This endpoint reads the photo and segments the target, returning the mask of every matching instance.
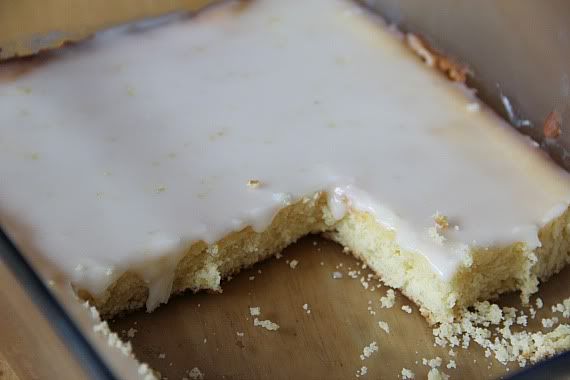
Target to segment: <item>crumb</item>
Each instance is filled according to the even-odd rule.
[[[247,181],[247,186],[253,189],[259,188],[261,186],[261,182],[259,180],[253,179],[251,179]]]
[[[564,318],[570,318],[570,297],[566,299],[562,301],[563,302],[552,306],[552,312],[554,313],[556,312],[561,313]]]
[[[403,368],[401,372],[402,379],[406,380],[407,379],[414,379],[415,377],[415,373],[410,370],[406,368]]]
[[[324,262],[322,260],[320,263],[320,266],[324,266]]]
[[[439,53],[425,41],[421,38],[408,32],[405,37],[407,44],[415,54],[416,54],[423,60],[425,64],[431,67],[437,68],[438,71],[442,73],[450,80],[456,82],[465,83],[469,71],[467,67]]]
[[[440,229],[441,230],[446,230],[449,226],[448,217],[444,215],[437,212],[433,215],[433,218],[436,224],[436,228]]]
[[[530,312],[531,319],[535,319],[536,315],[536,310],[532,307],[529,308],[529,314]]]
[[[538,309],[542,309],[544,305],[543,300],[539,297],[538,297],[535,302],[535,304],[537,308]]]
[[[297,266],[299,262],[297,261],[299,260],[291,260],[289,264],[289,265],[291,269],[295,269]]]
[[[360,356],[360,360],[364,360],[370,357],[373,353],[378,351],[378,346],[376,341],[373,341],[373,342],[363,348],[363,352]]]
[[[384,321],[379,321],[378,323],[379,327],[387,333],[390,333],[390,329],[388,323]]]
[[[343,276],[344,275],[340,272],[336,271],[332,273],[333,280],[334,279],[341,279]]]
[[[236,332],[236,335],[240,337],[243,337],[244,335],[244,333],[242,332]]]
[[[557,322],[558,324],[558,318],[556,317],[552,317],[554,318],[546,318],[542,319],[542,326],[546,328],[552,328]]]
[[[408,45],[428,66],[433,67],[435,64],[435,58],[432,54],[430,50],[426,47],[424,42],[417,36],[413,34],[409,33],[406,36],[406,41]]]
[[[475,342],[483,348],[487,358],[492,356],[503,365],[517,361],[520,367],[524,367],[528,362],[533,363],[552,356],[559,352],[570,349],[570,325],[563,324],[559,325],[553,330],[547,333],[541,331],[533,332],[525,330],[512,332],[511,328],[517,321],[524,322],[524,315],[517,316],[517,309],[506,307],[502,308],[495,304],[485,301],[476,303],[472,310],[464,309],[459,320],[455,322],[441,324],[433,330],[436,343],[442,346],[450,345],[455,347],[459,341],[458,337],[462,339],[462,347],[468,348],[471,342]],[[542,320],[543,327],[552,328],[559,320],[555,317]],[[536,313],[531,306],[528,311]]]
[[[442,364],[442,359],[439,357],[438,357],[429,360],[425,358],[422,359],[422,364],[430,367],[431,368],[437,368],[441,366]]]
[[[306,312],[308,314],[312,313],[311,312],[310,308],[309,310],[309,305],[306,303],[302,306],[303,308]]]
[[[164,359],[166,358],[166,354],[164,353],[160,353],[158,356],[159,359]]]
[[[450,360],[446,367],[449,369],[456,368],[456,364],[455,360]]]
[[[203,343],[206,344],[207,342],[207,338],[204,338]]]
[[[195,367],[193,368],[187,373],[190,380],[202,380],[204,379],[204,375],[200,370],[199,368]]]
[[[130,328],[127,332],[127,337],[132,338],[134,338],[136,333],[139,330],[132,328]]]
[[[522,316],[517,317],[516,322],[516,324],[524,326],[527,326],[528,321],[528,317],[526,315],[522,315]]]
[[[249,280],[252,281],[255,279],[255,276],[249,276]]]
[[[551,111],[553,112],[549,113],[543,125],[543,133],[546,138],[551,138],[555,139],[559,137],[561,133],[561,118],[560,114],[556,111]]]
[[[381,306],[383,308],[391,308],[394,306],[395,302],[395,293],[393,289],[388,289],[386,295],[386,296],[380,298]]]
[[[402,310],[409,314],[413,313],[412,312],[412,308],[408,305],[405,305],[401,307]]]
[[[356,371],[356,377],[360,377],[366,375],[368,371],[368,368],[366,366],[362,366],[359,370]]]
[[[436,368],[432,368],[428,373],[428,380],[448,380],[449,378],[450,377],[446,374],[442,372],[441,372]]]
[[[250,315],[253,316],[259,316],[260,314],[260,307],[251,307],[249,308],[250,310]]]
[[[264,328],[270,331],[275,331],[279,329],[280,327],[279,325],[269,320],[260,320],[257,318],[255,318],[254,321],[254,326],[259,326]]]

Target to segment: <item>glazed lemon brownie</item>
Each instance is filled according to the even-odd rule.
[[[2,224],[16,241],[31,246],[62,272],[82,298],[92,301],[105,317],[144,306],[150,311],[182,290],[219,289],[221,281],[236,271],[280,252],[286,246],[308,233],[325,233],[370,266],[386,284],[399,289],[419,306],[430,322],[451,321],[458,310],[506,291],[519,290],[524,299],[537,290],[538,283],[560,270],[570,260],[568,242],[570,177],[459,85],[453,84],[422,63],[404,44],[401,37],[353,3],[341,0],[261,1],[223,3],[192,18],[176,18],[150,29],[121,28],[101,33],[96,38],[52,54],[42,65],[0,85],[0,212]]]

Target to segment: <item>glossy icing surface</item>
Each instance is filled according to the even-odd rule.
[[[566,209],[570,195],[568,176],[542,157],[539,152],[483,107],[472,106],[475,100],[425,66],[381,22],[362,12],[355,4],[340,0],[282,1],[262,0],[246,4],[224,4],[192,19],[175,20],[147,30],[123,28],[102,33],[93,40],[58,53],[55,59],[8,83],[0,83],[0,218],[13,236],[26,238],[78,285],[98,295],[126,269],[134,270],[158,290],[167,288],[175,265],[187,247],[200,239],[211,243],[250,224],[260,232],[283,205],[318,191],[329,191],[334,216],[341,218],[348,207],[372,212],[380,222],[395,229],[400,246],[423,254],[444,278],[451,277],[470,246],[492,246],[521,241],[536,248],[538,229]],[[440,242],[431,233],[436,211],[448,217],[451,225]],[[252,178],[261,182],[259,187],[247,185]]]

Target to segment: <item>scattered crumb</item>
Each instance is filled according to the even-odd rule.
[[[360,360],[364,360],[370,357],[373,353],[378,351],[378,349],[379,349],[376,341],[373,341],[373,342],[363,348],[363,352],[360,356]]]
[[[253,189],[259,188],[261,186],[261,182],[259,180],[253,179],[251,179],[247,181],[247,186]]]
[[[253,316],[259,316],[260,314],[260,307],[251,307],[249,308],[250,310],[250,315]]]
[[[556,111],[552,111],[552,112],[548,114],[547,118],[545,120],[543,127],[543,133],[546,138],[551,138],[555,139],[559,137],[561,133],[561,118],[560,114]]]
[[[378,323],[379,327],[387,333],[390,333],[390,329],[388,323],[384,321],[379,321]]]
[[[543,318],[541,322],[542,322],[542,326],[546,328],[551,328],[559,321],[557,317],[552,317],[554,318]]]
[[[159,359],[164,359],[166,358],[166,354],[164,353],[160,353],[158,356]]]
[[[297,266],[299,262],[297,261],[299,260],[291,260],[289,263],[289,265],[291,269],[295,269]]]
[[[537,308],[538,309],[542,309],[544,305],[543,300],[539,297],[538,297],[535,302],[535,304]]]
[[[448,380],[449,378],[450,377],[446,374],[442,372],[441,372],[436,368],[432,368],[428,373],[428,380]]]
[[[406,36],[406,41],[408,45],[428,66],[433,67],[435,63],[435,58],[430,51],[425,45],[423,41],[417,36],[413,34],[409,33]]]
[[[243,337],[244,335],[244,333],[242,332],[236,332],[236,335],[240,337]]]
[[[206,344],[207,342],[207,338],[204,338],[203,343]]]
[[[539,331],[533,332],[525,330],[512,332],[511,327],[518,321],[523,322],[524,318],[517,317],[517,309],[508,307],[501,307],[486,301],[476,303],[472,310],[463,310],[460,320],[450,323],[441,324],[433,330],[436,344],[443,346],[449,345],[453,347],[458,346],[461,338],[461,347],[468,348],[471,342],[475,342],[485,350],[485,357],[493,357],[503,365],[513,362],[517,362],[523,368],[528,362],[533,363],[552,356],[559,352],[570,349],[570,325],[560,324],[553,330],[547,333]],[[543,327],[551,328],[559,321],[555,317],[542,320]]]
[[[193,380],[203,380],[204,378],[204,373],[201,372],[199,368],[195,367],[189,371],[187,372],[188,378],[188,379]]]
[[[449,226],[448,217],[444,215],[437,212],[433,215],[433,218],[436,224],[436,228],[440,229],[441,230],[446,230]]]
[[[429,360],[425,358],[422,359],[422,364],[430,367],[431,368],[437,368],[441,366],[442,364],[442,359],[439,357],[437,357],[433,359],[429,359]]]
[[[340,272],[336,271],[332,273],[333,280],[334,279],[341,279],[343,276],[344,275]]]
[[[446,367],[449,369],[456,368],[456,364],[455,360],[450,360]]]
[[[516,322],[516,324],[524,326],[527,326],[528,321],[528,317],[526,315],[522,315],[522,316],[517,317]]]
[[[366,366],[362,366],[359,370],[356,371],[356,377],[360,377],[366,375],[368,371],[368,368]]]
[[[563,302],[552,306],[552,313],[556,312],[561,313],[564,318],[570,318],[570,297],[566,299],[562,301]]]
[[[134,338],[136,333],[137,333],[138,330],[133,328],[130,328],[127,332],[127,337],[132,338]]]
[[[415,377],[415,373],[410,370],[406,368],[403,368],[401,372],[402,379],[406,380],[407,379],[414,379]]]
[[[381,297],[380,301],[381,303],[381,307],[384,308],[391,308],[394,306],[395,302],[395,293],[393,289],[388,289],[386,295],[386,296]]]
[[[254,321],[254,326],[259,326],[264,328],[270,331],[275,331],[279,329],[280,327],[279,325],[269,320],[260,320],[257,318],[255,318]]]
[[[249,280],[252,281],[255,279],[255,276],[249,276]]]
[[[469,70],[466,66],[462,65],[448,57],[439,53],[424,40],[422,38],[408,32],[405,37],[407,44],[415,54],[416,54],[423,60],[425,64],[431,67],[435,67],[438,71],[442,73],[450,80],[456,82],[465,83]]]
[[[401,307],[402,310],[409,314],[413,313],[412,312],[412,308],[408,305],[405,305]]]
[[[303,308],[306,312],[308,314],[312,313],[311,312],[310,308],[309,310],[309,305],[305,303],[302,307],[303,307]]]

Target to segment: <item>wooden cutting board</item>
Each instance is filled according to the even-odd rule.
[[[396,378],[404,367],[413,370],[418,379],[425,378],[428,368],[422,364],[422,359],[443,358],[443,371],[456,379],[474,379],[497,378],[517,370],[516,364],[507,368],[495,361],[485,358],[480,348],[474,345],[468,350],[457,350],[457,369],[444,368],[449,360],[448,349],[433,346],[432,331],[413,304],[398,293],[396,305],[390,309],[380,309],[379,300],[386,292],[386,288],[371,289],[378,282],[372,279],[365,290],[359,278],[368,274],[354,258],[343,253],[340,246],[324,239],[310,236],[286,249],[281,259],[271,259],[242,272],[224,284],[222,294],[189,293],[178,296],[151,314],[139,311],[111,322],[112,328],[133,343],[135,354],[169,379],[180,379],[195,366],[209,379],[246,379],[267,378],[340,379],[355,378],[356,371],[366,365],[368,372],[365,378]],[[84,378],[65,347],[6,268],[0,264],[0,295],[4,301],[0,312],[0,379],[20,379]],[[570,278],[570,267],[541,286],[540,294],[546,306],[528,328],[536,330],[550,305],[570,296],[567,285]],[[255,326],[248,307],[260,307],[262,320],[268,319],[280,325],[279,331],[269,331]],[[365,360],[360,359],[364,347],[375,341],[380,349]],[[507,295],[499,300],[503,305],[519,306],[517,295]],[[346,274],[350,269],[362,271],[357,279],[352,279]],[[378,325],[379,320],[387,322],[391,333],[385,333]],[[414,311],[409,315],[400,308],[409,304]],[[333,279],[333,272],[343,272],[343,278]],[[290,265],[291,260],[299,260],[294,270]]]

